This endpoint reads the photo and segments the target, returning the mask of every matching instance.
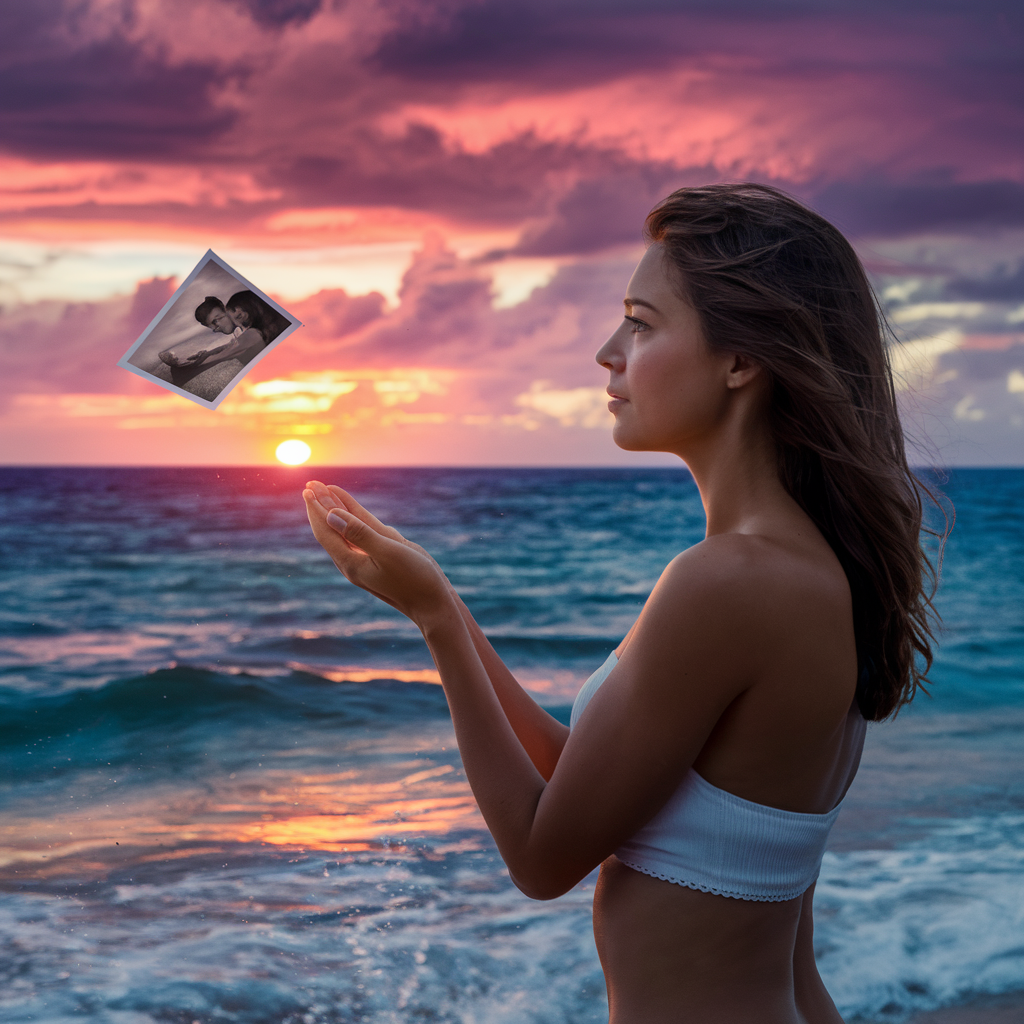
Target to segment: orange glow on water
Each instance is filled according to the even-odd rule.
[[[252,823],[242,830],[239,838],[245,841],[259,841],[273,845],[337,852],[349,852],[358,845],[385,835],[390,842],[420,836],[445,834],[455,829],[470,829],[481,827],[481,819],[471,795],[415,801],[397,801],[380,805],[365,814],[354,813],[319,815],[301,815],[285,819]]]
[[[0,869],[53,875],[88,865],[91,871],[102,871],[127,858],[140,863],[212,854],[237,844],[340,853],[374,849],[456,832],[483,830],[485,826],[464,777],[452,765],[421,762],[420,769],[393,780],[366,780],[356,771],[312,774],[273,769],[210,781],[214,793],[202,788],[171,789],[131,802],[100,802],[53,815],[8,815],[0,827]]]

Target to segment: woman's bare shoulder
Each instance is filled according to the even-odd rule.
[[[748,677],[757,669],[752,655],[759,647],[759,636],[770,624],[763,623],[767,589],[780,570],[774,558],[756,540],[736,535],[713,536],[681,552],[664,569],[622,651],[651,680],[664,678],[671,687],[684,667],[702,680],[704,686],[715,687],[717,679],[727,688],[733,688],[737,679]]]
[[[683,593],[694,593],[703,598],[736,602],[738,607],[771,611],[780,600],[785,603],[822,600],[849,603],[849,588],[845,574],[837,558],[826,544],[752,534],[726,533],[709,537],[677,555],[666,568],[663,578],[668,586]]]
[[[671,651],[680,659],[692,659],[702,650],[726,673],[761,674],[759,654],[773,659],[788,639],[801,644],[808,637],[841,629],[851,613],[851,598],[845,574],[830,550],[823,554],[812,545],[793,545],[757,535],[731,533],[712,536],[677,555],[663,572],[638,622],[634,638],[645,644]]]

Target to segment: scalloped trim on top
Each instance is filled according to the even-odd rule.
[[[758,895],[724,890],[713,886],[709,886],[668,876],[664,874],[628,861],[616,855],[621,862],[632,869],[649,876],[688,888],[693,890],[739,900],[761,902],[785,902],[801,896],[806,889],[789,895],[776,896],[772,895]]]

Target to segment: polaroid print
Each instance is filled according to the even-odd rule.
[[[207,253],[117,365],[205,407],[214,410],[243,376],[275,346],[302,324],[239,274],[211,251]]]

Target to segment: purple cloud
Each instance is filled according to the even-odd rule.
[[[1013,301],[1024,300],[1024,261],[1014,269],[1005,265],[986,278],[956,277],[947,282],[944,290],[949,297],[972,300]]]
[[[837,182],[812,191],[812,201],[815,207],[844,231],[854,236],[879,235],[890,237],[925,231],[986,227],[995,228],[1024,224],[1024,184],[1003,180],[971,183],[941,182]]]
[[[0,27],[4,58],[0,65],[0,132],[5,150],[23,155],[61,159],[88,157],[109,159],[196,154],[235,123],[236,112],[214,105],[212,91],[226,81],[232,70],[212,60],[171,63],[166,53],[132,40],[127,33],[131,21],[100,35],[89,29],[90,11],[64,0],[41,0],[37,3],[6,5]]]
[[[6,153],[53,160],[162,161],[164,166],[243,170],[280,197],[205,201],[119,206],[114,185],[101,211],[106,217],[256,232],[269,213],[298,206],[398,207],[464,225],[522,230],[520,254],[578,255],[632,242],[648,208],[670,189],[688,181],[743,177],[774,181],[802,194],[854,235],[897,235],[930,230],[974,230],[1024,222],[1024,185],[1016,140],[1024,133],[1019,58],[1024,12],[1011,0],[871,1],[841,10],[823,0],[566,0],[476,0],[338,7],[315,0],[183,0],[173,9],[41,0],[0,11],[0,131]],[[444,128],[444,112],[474,107],[485,121],[507,101],[525,105],[524,124],[482,143]],[[600,99],[578,100],[585,89],[631,83],[640,74],[650,81],[592,134],[583,121],[601,118]],[[693,157],[686,141],[661,145],[678,103],[680,125],[693,121],[693,142],[726,140]],[[40,211],[50,218],[94,220],[98,206],[87,202]],[[556,129],[544,125],[546,112],[556,115],[570,111]],[[652,110],[663,118],[648,129]]]

